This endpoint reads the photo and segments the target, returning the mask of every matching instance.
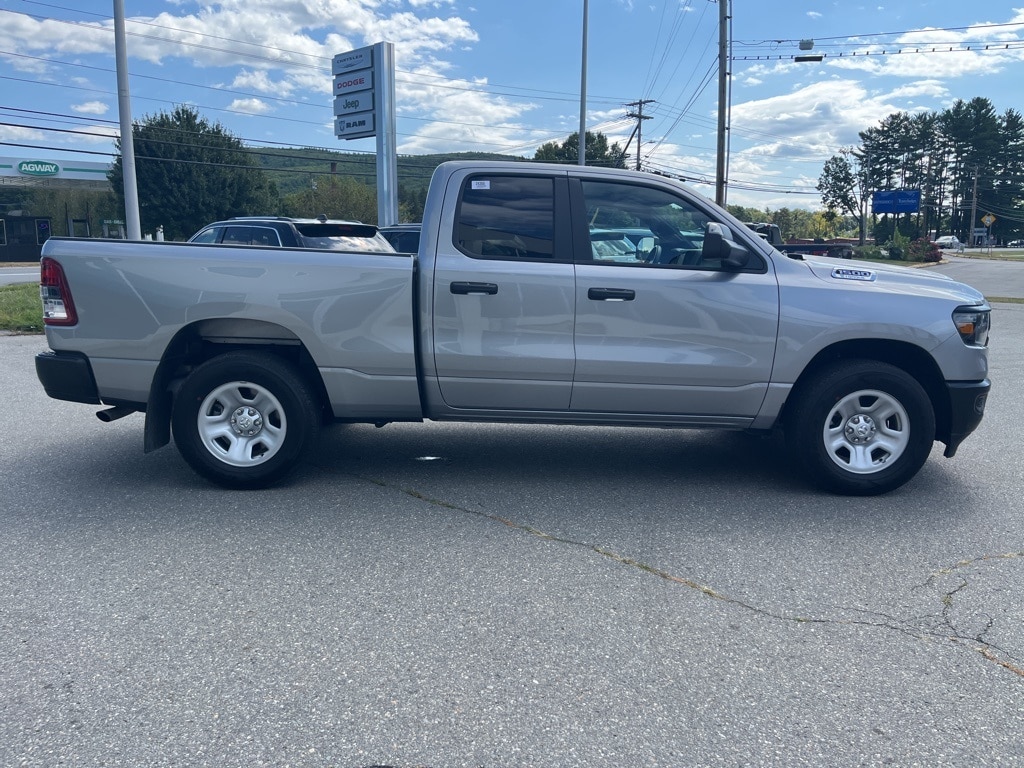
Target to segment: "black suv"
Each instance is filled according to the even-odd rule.
[[[304,219],[284,217],[238,217],[209,224],[190,238],[188,242],[194,243],[248,245],[279,247],[292,247],[327,250],[382,252],[394,252],[392,247],[375,226],[352,221],[328,220],[324,215],[315,219]]]
[[[396,251],[404,253],[414,253],[418,252],[421,230],[421,223],[408,223],[381,227],[380,232],[390,243]]]

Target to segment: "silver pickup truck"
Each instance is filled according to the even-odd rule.
[[[52,398],[108,406],[98,414],[105,422],[136,411],[145,413],[144,449],[151,452],[173,439],[189,464],[204,477],[228,487],[255,488],[276,482],[304,458],[325,421],[383,423],[427,419],[783,431],[796,463],[813,483],[832,492],[859,495],[887,492],[914,477],[938,439],[949,457],[981,421],[989,388],[987,358],[990,308],[977,290],[924,270],[784,255],[710,201],[663,177],[597,168],[523,163],[461,162],[440,165],[429,186],[419,253],[407,254],[51,238],[45,245],[41,265],[41,291],[49,350],[36,357],[37,376]]]

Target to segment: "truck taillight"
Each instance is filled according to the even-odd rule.
[[[45,325],[68,326],[77,324],[77,314],[64,272],[60,264],[50,257],[43,257],[40,263],[40,294],[43,310],[43,317]]]

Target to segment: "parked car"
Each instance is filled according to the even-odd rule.
[[[598,229],[590,229],[590,236],[592,253],[594,261],[611,261],[625,263],[636,263],[642,260],[636,244],[623,232],[619,231]],[[654,237],[650,236],[650,245],[647,249],[648,253],[653,247]]]
[[[406,223],[382,227],[378,230],[388,241],[395,250],[402,253],[417,253],[419,245],[422,223]]]
[[[955,250],[959,252],[964,250],[964,245],[954,236],[943,236],[938,238],[934,241],[937,246],[942,249]]]
[[[1024,240],[1014,240],[1007,243],[1007,247],[1014,248],[1020,247],[1024,247]]]
[[[395,250],[373,225],[350,221],[334,220],[322,216],[315,219],[280,217],[237,217],[208,225],[191,237],[188,242],[197,243],[309,248],[324,250],[339,250],[369,252],[391,252]]]

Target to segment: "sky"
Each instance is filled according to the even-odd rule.
[[[374,139],[340,140],[334,136],[331,60],[336,54],[384,41],[394,43],[398,153],[481,151],[531,157],[543,142],[562,141],[579,126],[585,0],[124,0],[132,117],[135,122],[185,104],[253,147],[321,147],[341,151],[374,152]],[[939,112],[961,99],[989,98],[1000,115],[1010,108],[1024,113],[1024,1],[903,0],[884,4],[842,0],[731,0],[728,112],[728,203],[765,209],[821,207],[815,186],[825,161],[893,112]],[[637,160],[636,124],[641,123],[639,157],[642,168],[685,178],[698,192],[713,198],[717,158],[719,4],[704,0],[587,0],[586,126],[627,147],[631,167]],[[0,0],[0,155],[17,158],[105,162],[111,160],[119,124],[112,0]],[[796,62],[795,55],[824,54],[821,62]],[[645,119],[636,119],[640,101]]]

